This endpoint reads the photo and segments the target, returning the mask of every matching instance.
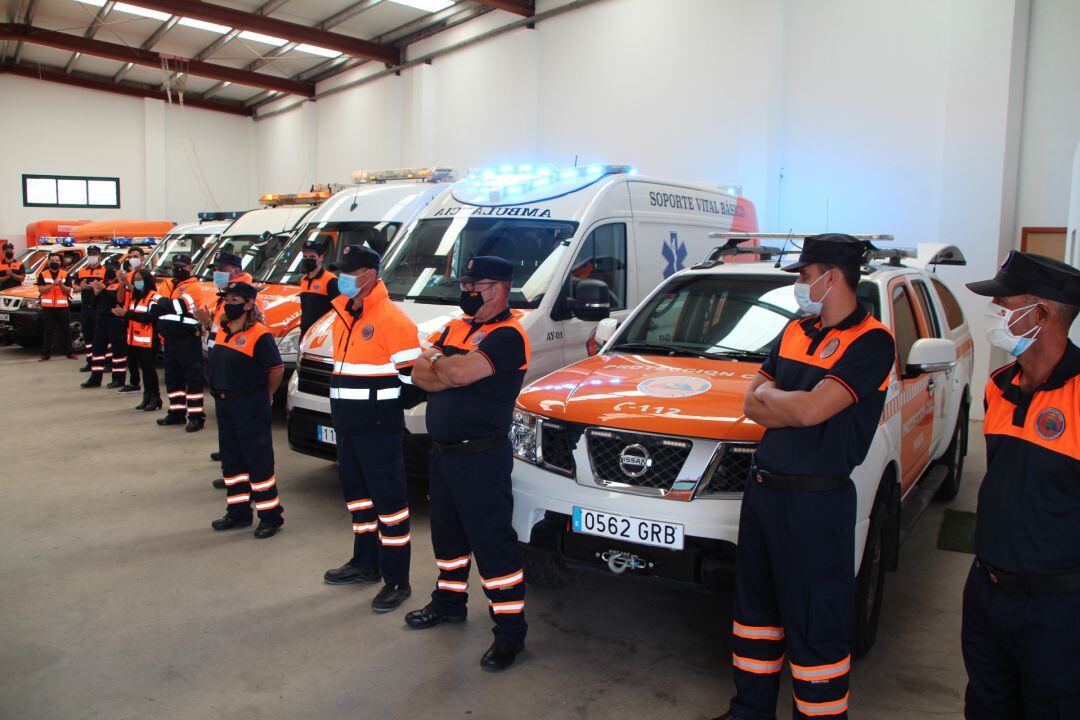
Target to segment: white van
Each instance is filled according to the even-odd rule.
[[[664,279],[704,258],[714,244],[708,234],[719,231],[754,232],[758,227],[753,203],[715,186],[639,177],[629,166],[599,165],[561,170],[548,166],[510,165],[474,171],[440,195],[390,249],[384,258],[382,276],[390,295],[418,325],[421,341],[458,315],[459,288],[451,279],[460,275],[468,260],[479,254],[505,257],[516,267],[510,301],[530,339],[531,353],[527,382],[584,357],[597,321],[608,313],[621,320]],[[329,380],[332,364],[332,316],[327,316],[310,330],[301,343],[298,370],[289,383],[289,445],[297,451],[330,459],[335,458],[335,438],[330,415]],[[412,436],[426,435],[424,403],[406,412],[406,428]],[[605,306],[603,312],[589,309],[595,303]]]

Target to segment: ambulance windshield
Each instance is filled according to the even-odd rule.
[[[577,229],[577,222],[507,218],[454,217],[420,220],[411,232],[392,248],[383,265],[383,279],[392,298],[396,300],[409,299],[430,303],[457,304],[461,290],[452,279],[461,276],[470,257],[494,254],[507,260],[515,267],[509,304],[515,308],[534,308],[538,306]]]
[[[195,263],[199,262],[206,249],[213,245],[218,236],[201,234],[168,235],[150,256],[147,262],[148,268],[155,276],[171,276],[173,269],[173,258],[181,253],[190,255]]]
[[[337,223],[320,222],[308,224],[295,233],[279,253],[256,280],[267,283],[298,285],[304,273],[300,266],[304,244],[310,240],[320,244],[324,250],[323,262],[325,267],[332,267],[340,260],[342,248],[349,245],[365,244],[384,256],[401,223],[373,222],[343,222]]]
[[[219,252],[231,252],[240,256],[243,270],[255,277],[265,269],[272,258],[277,254],[288,239],[287,235],[266,235],[260,236],[221,236],[215,242],[206,244],[201,259],[197,260],[194,275],[201,280],[208,281],[213,280],[214,260]]]

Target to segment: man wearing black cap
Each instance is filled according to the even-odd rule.
[[[221,251],[215,256],[214,263],[213,282],[219,291],[212,309],[208,306],[200,306],[195,313],[207,334],[206,341],[207,352],[213,345],[214,339],[222,321],[224,289],[230,284],[236,282],[253,283],[253,277],[243,269],[243,264],[241,256],[231,251]]]
[[[283,376],[283,364],[271,332],[259,319],[259,313],[255,303],[258,289],[246,282],[233,282],[224,289],[222,321],[208,359],[209,373],[215,404],[224,479],[227,490],[226,511],[224,516],[212,522],[213,529],[220,531],[252,525],[252,502],[260,520],[254,534],[257,539],[269,538],[283,525],[283,512],[276,484],[271,428],[271,411],[274,394]]]
[[[164,377],[169,403],[167,415],[156,422],[161,426],[186,424],[188,433],[201,430],[205,422],[203,399],[204,379],[204,363],[199,340],[200,324],[195,314],[199,294],[198,281],[192,275],[192,257],[184,252],[173,257],[173,285],[159,302],[157,329],[164,340]]]
[[[352,516],[353,554],[348,562],[323,574],[327,584],[374,583],[381,578],[385,584],[372,601],[372,609],[380,614],[394,610],[411,595],[409,580],[411,538],[403,456],[404,408],[411,400],[413,366],[421,350],[416,325],[390,299],[384,283],[379,279],[381,256],[363,244],[344,247],[340,264],[339,295],[333,302],[333,369],[330,381],[330,402],[337,443],[338,470],[346,507]]]
[[[974,293],[992,298],[985,315],[987,340],[1016,359],[993,373],[985,388],[987,471],[980,488],[974,546],[976,556],[964,590],[962,646],[968,676],[965,717],[971,720],[1018,718],[1080,718],[1080,532],[1080,351],[1067,337],[1080,308],[1080,270],[1047,257],[1013,251],[993,279],[967,284]]]
[[[893,335],[856,301],[856,289],[867,244],[848,235],[826,234],[806,238],[798,261],[783,270],[800,273],[793,292],[800,307],[809,316],[789,321],[743,399],[745,416],[766,428],[743,498],[739,528],[732,649],[737,694],[724,718],[747,720],[774,718],[785,653],[790,663],[794,698],[794,717],[846,718],[855,608],[854,552],[857,497],[849,474],[865,458],[883,410],[888,380],[896,359]]]
[[[0,254],[0,290],[5,290],[20,285],[25,279],[25,269],[21,261],[15,259],[15,250],[14,245],[10,242],[4,242],[2,246],[2,254]]]
[[[300,333],[301,339],[313,324],[331,310],[331,303],[339,295],[337,277],[323,267],[324,244],[316,240],[311,240],[304,242],[300,267],[305,272],[300,281],[300,298],[301,308]]]
[[[422,354],[413,376],[417,386],[429,392],[426,416],[428,433],[434,444],[430,458],[430,523],[439,577],[430,604],[405,616],[408,625],[417,629],[466,620],[468,579],[473,556],[488,600],[495,639],[480,661],[485,670],[500,671],[510,667],[523,648],[527,629],[524,613],[525,587],[521,555],[512,523],[513,500],[511,486],[512,453],[508,438],[514,404],[521,387],[529,361],[529,340],[508,305],[514,268],[504,258],[478,255],[470,260],[462,277],[460,305],[464,315],[429,337],[432,346]]]
[[[80,308],[81,330],[83,336],[86,354],[86,364],[79,370],[83,372],[90,372],[95,359],[94,354],[94,345],[96,310],[95,306],[96,296],[93,286],[94,281],[103,281],[105,274],[105,269],[101,264],[101,248],[95,245],[87,247],[87,262],[77,273],[73,285],[73,289],[80,293],[81,303]],[[98,362],[103,364],[105,348],[100,348]]]

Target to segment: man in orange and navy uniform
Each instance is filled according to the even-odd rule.
[[[975,536],[975,559],[964,590],[962,648],[969,679],[964,716],[969,720],[1080,718],[1080,528],[1080,351],[1067,337],[1080,308],[1080,270],[1048,257],[1013,251],[993,279],[967,284],[974,293],[993,298],[985,318],[988,341],[1017,359],[992,374],[985,388],[985,432],[988,467],[980,488]]]
[[[94,343],[96,320],[96,294],[92,285],[95,282],[103,282],[106,270],[101,263],[101,248],[93,245],[87,248],[87,262],[77,273],[72,287],[79,292],[81,297],[80,312],[81,328],[86,354],[86,364],[79,370],[83,372],[91,372],[94,359]],[[104,360],[105,349],[101,348],[101,355],[98,359],[100,365]]]
[[[284,374],[283,364],[271,332],[259,319],[260,315],[255,305],[258,289],[246,282],[234,282],[223,290],[222,320],[208,358],[209,373],[215,404],[224,478],[227,489],[226,514],[212,523],[213,530],[221,531],[252,525],[252,502],[260,520],[254,534],[258,540],[275,535],[283,524],[283,512],[276,483],[271,429],[273,396]]]
[[[430,519],[433,545],[439,576],[430,604],[405,616],[407,625],[418,630],[444,623],[466,620],[468,579],[473,555],[488,599],[495,640],[480,660],[483,669],[498,672],[511,666],[523,648],[527,630],[524,614],[525,587],[521,553],[512,524],[513,501],[511,485],[512,452],[508,438],[514,406],[528,366],[530,349],[527,336],[508,305],[514,267],[502,257],[476,256],[468,261],[465,275],[458,279],[462,290],[459,303],[464,315],[428,338],[432,345],[417,362],[413,381],[428,393],[427,428],[434,445],[430,457]]]
[[[846,718],[855,608],[854,550],[857,496],[849,474],[866,456],[883,410],[889,377],[896,359],[893,335],[857,302],[856,291],[867,244],[843,233],[806,237],[798,262],[783,269],[800,272],[793,294],[807,316],[788,323],[743,399],[746,417],[766,427],[743,498],[737,547],[735,600],[732,647],[736,693],[725,719],[765,720],[774,718],[785,655],[792,673],[794,718]]]
[[[411,539],[403,455],[404,407],[410,400],[412,368],[421,351],[416,326],[391,300],[379,276],[381,256],[364,245],[345,246],[340,264],[339,295],[334,301],[333,350],[334,365],[330,383],[330,402],[337,443],[339,474],[346,506],[352,515],[353,555],[349,562],[324,574],[324,581],[330,584],[385,581],[372,602],[372,609],[379,613],[392,611],[411,595],[409,576]]]
[[[15,250],[14,245],[10,242],[4,242],[2,246],[2,255],[0,255],[0,290],[5,290],[20,285],[25,279],[25,269],[21,261],[15,259]]]
[[[69,297],[72,291],[59,254],[54,254],[49,257],[44,267],[38,275],[37,280],[43,327],[43,340],[40,361],[49,361],[54,345],[58,347],[69,358],[78,358],[71,350],[70,321],[70,308]]]
[[[169,401],[167,414],[155,422],[161,426],[186,424],[186,430],[190,432],[201,430],[205,422],[204,403],[204,364],[200,342],[200,322],[196,315],[199,290],[197,278],[192,276],[192,257],[183,252],[173,257],[173,283],[168,293],[158,301],[157,328],[164,342],[164,380]]]
[[[301,266],[304,274],[300,281],[300,301],[301,305],[300,336],[303,337],[311,326],[330,311],[332,301],[339,295],[337,277],[332,273],[324,268],[322,263],[325,250],[324,245],[315,240],[309,240],[303,244]]]

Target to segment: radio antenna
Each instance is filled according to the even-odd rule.
[[[777,259],[774,265],[775,270],[781,268],[781,262],[789,242],[791,241],[792,237],[793,228],[789,228],[789,232],[780,253],[777,255]]]

